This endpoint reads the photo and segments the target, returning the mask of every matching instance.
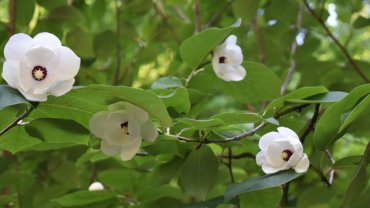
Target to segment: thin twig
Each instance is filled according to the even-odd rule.
[[[16,0],[9,0],[8,6],[9,20],[7,27],[8,31],[8,36],[9,38],[13,35],[15,34],[16,26]]]
[[[115,0],[115,5],[114,3],[115,8],[116,26],[116,67],[113,80],[113,85],[117,85],[120,79],[121,67],[121,43],[120,45],[121,37],[121,1],[119,0]]]
[[[235,183],[234,174],[233,175],[232,164],[232,151],[231,147],[228,147],[228,161],[227,165],[229,172],[229,173],[231,180],[232,183]]]
[[[255,159],[255,155],[254,154],[249,152],[244,152],[246,153],[242,153],[237,155],[231,155],[230,159],[231,158],[232,159],[237,159],[250,158]],[[227,156],[221,155],[222,158],[229,158],[229,156]]]
[[[282,185],[283,189],[283,193],[280,203],[281,207],[286,207],[288,203],[289,191],[289,182],[286,183]]]
[[[199,0],[195,0],[194,7],[194,16],[195,22],[194,20],[195,28],[195,33],[197,33],[201,32],[202,28],[201,15],[201,7],[200,2]]]
[[[257,16],[255,16],[252,20],[254,31],[255,29],[256,41],[259,56],[259,60],[261,64],[266,64],[266,55],[263,38],[263,35],[259,25]]]
[[[326,186],[331,187],[331,185],[332,185],[321,171],[317,168],[311,164],[310,166],[310,170],[311,169],[316,173],[317,173],[321,180]]]
[[[352,58],[347,50],[338,40],[332,33],[326,25],[323,19],[311,8],[306,0],[303,0],[304,3],[306,7],[314,18],[318,21],[323,28],[327,34],[334,42],[337,45],[348,60],[349,63],[352,67],[357,73],[365,82],[369,83],[370,81],[366,75]]]
[[[301,141],[303,144],[305,140],[308,135],[311,131],[314,131],[316,122],[319,116],[320,104],[316,104],[315,107],[314,113],[311,119],[310,120],[308,125],[301,137]]]
[[[292,78],[292,76],[296,68],[296,63],[295,56],[298,45],[297,40],[296,42],[296,38],[294,35],[294,39],[291,45],[290,56],[290,65],[288,69],[287,75],[285,79],[281,88],[281,95],[284,95]],[[304,8],[303,4],[300,4],[299,7],[296,23],[296,28],[298,33],[299,33],[302,26],[302,23]]]
[[[196,69],[192,70],[192,71],[189,75],[185,81],[185,87],[189,87],[188,86],[191,80],[195,75],[204,70],[203,68],[205,68],[203,67],[211,63],[211,61],[207,61],[209,62],[206,62],[202,64],[199,65]]]
[[[206,25],[206,27],[210,27],[214,25],[224,14],[234,2],[236,0],[229,0],[221,10],[213,15],[210,19]]]
[[[329,175],[329,182],[332,186],[334,180],[335,170],[333,169],[331,169]],[[325,151],[326,155],[327,155],[333,165],[335,162],[335,160],[330,151],[328,149],[326,150]]]
[[[33,107],[29,105],[28,105],[26,110],[12,122],[6,127],[0,131],[0,136],[7,132],[8,131],[12,128],[16,126],[17,126],[18,122],[19,122],[24,118],[29,115],[29,114],[33,109]]]

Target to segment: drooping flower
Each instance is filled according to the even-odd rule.
[[[98,182],[93,182],[88,188],[89,191],[100,191],[104,190],[104,187],[102,183]]]
[[[230,35],[226,40],[213,51],[212,65],[214,71],[218,77],[226,81],[239,81],[243,80],[246,75],[246,71],[242,65],[243,60],[243,56],[241,48],[236,44],[237,38],[235,35]]]
[[[109,106],[108,111],[98,112],[90,119],[90,129],[93,134],[102,140],[101,143],[101,149],[106,155],[113,156],[119,154],[122,160],[126,161],[132,159],[139,150],[142,140],[143,139],[153,142],[158,135],[157,129],[156,128],[150,119],[148,113],[139,107],[127,102],[119,102]]]
[[[309,161],[307,155],[303,151],[303,147],[296,133],[290,129],[285,127],[279,127],[277,132],[270,132],[262,136],[259,141],[259,147],[261,150],[256,156],[256,161],[259,166],[262,166],[262,170],[267,174],[271,174],[279,171],[288,169],[292,168],[298,173],[306,172],[309,166]]]
[[[60,96],[71,90],[75,80],[74,78],[78,72],[80,67],[80,58],[70,49],[61,45],[60,40],[54,35],[50,33],[45,32],[37,34],[34,38],[22,33],[15,34],[11,37],[6,44],[4,50],[5,61],[3,65],[2,77],[10,86],[19,90],[27,100],[34,101],[46,101],[49,94],[56,96]]]

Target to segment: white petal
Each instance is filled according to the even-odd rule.
[[[230,35],[230,37],[229,35],[225,41],[226,44],[231,45],[235,45],[237,41],[237,37],[234,35]]]
[[[47,32],[43,32],[38,34],[37,34],[33,39],[35,43],[39,45],[48,47],[53,49],[61,46],[61,42],[60,42],[59,38],[52,34]]]
[[[19,77],[19,63],[18,61],[10,60],[6,60],[3,65],[2,77],[11,87],[16,88],[18,83],[20,82]]]
[[[232,46],[227,46],[224,51],[223,54],[227,59],[227,64],[237,65],[241,65],[243,61],[243,56],[241,48],[237,45],[230,45]]]
[[[158,135],[158,131],[155,125],[149,120],[141,126],[141,134],[143,138],[144,139],[151,142],[155,141]]]
[[[120,153],[121,149],[120,147],[116,146],[109,145],[105,139],[104,138],[101,142],[101,149],[103,153],[109,156],[114,156]]]
[[[246,75],[246,73],[245,69],[241,66],[234,66],[230,64],[217,64],[219,65],[213,68],[217,76],[222,79],[226,81],[239,81],[243,80]]]
[[[29,62],[27,63],[31,63],[35,66],[39,65],[47,68],[48,71],[55,69],[47,67],[50,62],[55,61],[53,60],[57,57],[56,56],[55,52],[48,48],[41,46],[37,46],[30,49],[26,52],[26,57],[27,57]]]
[[[99,138],[103,138],[105,136],[106,132],[110,131],[111,127],[115,125],[115,123],[107,119],[109,112],[98,112],[92,116],[89,122],[89,126],[90,130],[95,136]]]
[[[128,131],[130,135],[130,139],[133,140],[131,139],[141,138],[141,127],[138,121],[134,119],[131,118],[128,123]]]
[[[263,163],[262,168],[263,172],[267,174],[272,174],[277,172],[281,170],[284,170],[279,167],[272,167],[268,165],[264,164]]]
[[[104,185],[103,187],[102,183],[98,182],[93,182],[88,188],[89,191],[99,191],[104,190]]]
[[[141,144],[142,140],[141,138],[135,138],[130,144],[126,145],[121,148],[121,158],[124,162],[125,161],[132,159],[135,156],[139,149]]]
[[[297,173],[301,173],[306,172],[309,167],[309,160],[306,154],[304,154],[304,155],[297,165],[294,168],[294,169]]]
[[[263,151],[261,151],[257,153],[256,157],[256,161],[257,165],[261,166],[267,162],[265,156],[265,152]]]
[[[54,86],[53,84],[52,88],[51,86],[48,92],[52,95],[56,96],[60,96],[63,95],[71,90],[75,81],[75,79],[70,79],[72,80],[60,81],[56,82]]]
[[[277,127],[278,131],[283,137],[296,139],[299,140],[299,138],[297,134],[295,132],[288,128],[284,127],[278,127],[278,129]]]
[[[57,48],[56,52],[57,52],[59,58],[57,63],[53,66],[59,75],[60,76],[58,76],[60,80],[69,80],[74,78],[77,74],[79,70],[80,66],[80,58],[70,49],[66,47],[62,46],[62,47]]]
[[[259,143],[259,147],[262,151],[266,151],[268,146],[272,143],[277,139],[281,138],[281,135],[279,133],[275,132],[270,132],[265,134],[260,138]]]
[[[128,121],[130,116],[129,115],[126,111],[122,110],[117,111],[111,112],[110,112],[108,116],[108,119],[114,121],[114,122],[123,123]]]
[[[130,140],[129,141],[129,136],[124,134],[121,129],[120,126],[111,126],[108,132],[107,131],[104,137],[109,145],[120,146],[122,146],[128,144]]]
[[[127,102],[119,102],[112,104],[108,106],[108,110],[111,111],[122,111],[120,110],[124,111],[127,110]]]
[[[130,103],[127,103],[127,111],[134,116],[134,119],[138,121],[141,125],[142,124],[148,121],[149,117],[148,113],[141,108],[137,106]]]
[[[18,33],[10,37],[4,48],[4,55],[7,60],[11,59],[20,60],[24,59],[26,51],[30,49],[30,48],[34,46],[34,42],[31,37],[27,35],[22,33]]]
[[[285,163],[281,156],[281,154],[284,150],[285,149],[284,146],[283,146],[278,143],[274,143],[270,145],[269,145],[267,149],[265,155],[266,153],[266,160],[271,166],[278,167],[285,165]]]
[[[296,151],[298,152],[293,152],[293,153],[289,160],[287,165],[290,167],[292,167],[296,166],[298,162],[299,162],[303,155],[303,152]]]
[[[31,92],[27,92],[27,93],[20,89],[19,88],[19,93],[20,91],[22,95],[28,100],[34,102],[45,102],[47,99],[47,94],[35,94]]]

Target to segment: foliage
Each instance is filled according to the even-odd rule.
[[[54,34],[81,58],[81,65],[73,90],[60,97],[48,96],[47,102],[29,102],[16,90],[10,87],[0,77],[0,206],[5,207],[264,207],[365,207],[370,203],[369,166],[370,149],[369,143],[370,86],[366,77],[370,77],[369,2],[358,0],[321,0],[317,1],[287,0],[220,0],[216,1],[144,0],[5,0],[0,2],[0,47],[2,51],[10,35],[21,32],[32,35],[46,31]],[[143,142],[140,152],[130,161],[121,161],[119,157],[106,156],[100,150],[100,140],[90,133],[89,120],[98,111],[107,111],[109,105],[119,101],[127,101],[144,109],[156,124],[160,135],[155,142]],[[299,174],[290,169],[266,176],[255,162],[260,135],[276,130],[280,125],[294,130],[300,137],[311,164],[307,173]],[[231,34],[236,35],[244,56],[243,66],[248,73],[241,82],[229,82],[219,79],[213,72],[211,62],[213,49],[222,43]],[[102,191],[87,191],[93,181],[100,181],[106,188]]]

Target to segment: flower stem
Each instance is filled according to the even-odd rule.
[[[28,116],[29,114],[33,109],[34,108],[30,105],[27,105],[27,109],[19,116],[12,122],[10,124],[0,131],[0,136],[7,132],[8,131],[12,128],[16,126],[20,120],[21,121],[24,118]]]

